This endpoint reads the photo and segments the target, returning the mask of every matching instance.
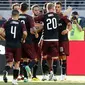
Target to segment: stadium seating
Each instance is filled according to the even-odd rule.
[[[20,3],[25,2],[29,4],[29,8],[30,7],[34,4],[39,4],[42,8],[44,4],[44,3],[52,1],[51,2],[61,1],[63,5],[63,9],[64,9],[69,6],[72,6],[74,8],[72,9],[84,10],[85,8],[85,0],[0,0],[0,10],[7,10],[11,9],[11,5],[14,3]]]

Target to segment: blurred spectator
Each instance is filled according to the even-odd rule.
[[[12,6],[12,10],[14,10],[14,9],[19,11],[20,13],[20,4],[18,3],[14,3]]]
[[[4,18],[0,15],[0,29],[5,22],[7,20]],[[3,38],[0,34],[0,40],[3,40]]]
[[[5,18],[0,15],[0,27],[3,25],[6,20]]]
[[[85,26],[85,22],[84,22],[83,18],[79,17],[79,16],[78,12],[74,11],[72,14],[71,18],[72,24],[72,30],[70,32],[69,39],[72,40],[84,40],[84,31],[83,31]]]

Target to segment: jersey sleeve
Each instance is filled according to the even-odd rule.
[[[25,31],[27,31],[26,28],[25,24],[22,24],[22,29],[23,33]]]
[[[64,16],[60,19],[63,20],[64,20],[67,25],[70,21],[71,22],[67,17],[68,16]]]

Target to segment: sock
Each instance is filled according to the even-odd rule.
[[[23,71],[24,77],[28,78],[27,72],[25,68],[28,64],[27,62],[23,62]]]
[[[66,73],[66,60],[63,60],[62,63],[62,74],[65,75]]]
[[[23,71],[23,62],[20,62],[20,75],[22,76],[24,72]]]
[[[58,59],[54,59],[53,62],[53,71],[54,75],[56,75],[58,64]]]
[[[26,70],[24,66],[23,70],[25,79],[26,78],[28,78],[28,75]]]
[[[49,70],[49,69],[46,59],[43,59],[42,62],[42,69],[44,74],[45,74],[50,71]]]
[[[7,72],[12,68],[10,66],[6,65],[5,68],[4,72],[5,71],[7,71]]]
[[[33,78],[36,78],[36,74],[38,67],[38,62],[36,62],[33,68]]]
[[[17,79],[19,72],[19,70],[17,69],[13,69],[13,79]]]

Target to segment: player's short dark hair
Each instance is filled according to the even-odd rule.
[[[62,4],[59,0],[57,3],[56,1],[56,6],[57,4],[61,6],[62,6]]]
[[[25,11],[28,10],[28,4],[26,3],[21,3],[21,11]]]
[[[38,7],[39,9],[39,5],[38,4],[34,4],[31,8],[33,11],[35,7]]]
[[[12,10],[12,16],[14,16],[19,15],[19,11],[17,10]]]
[[[15,3],[12,5],[12,9],[14,9],[15,6],[19,6],[20,8],[20,4],[19,3]]]
[[[47,6],[48,11],[49,10],[53,8],[54,6],[54,4],[52,3],[48,3]]]
[[[76,11],[72,12],[72,15],[78,15],[78,13],[79,12]]]

